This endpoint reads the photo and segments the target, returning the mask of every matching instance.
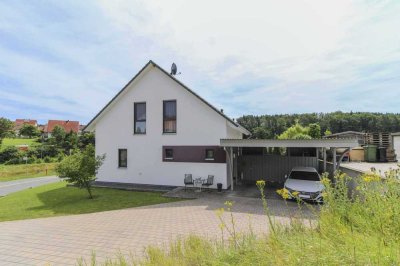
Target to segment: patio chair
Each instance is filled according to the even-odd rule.
[[[202,182],[202,187],[207,187],[209,190],[209,187],[213,185],[214,177],[214,175],[208,175],[208,176],[207,180],[204,180],[203,184]]]
[[[192,174],[185,174],[184,180],[185,190],[186,192],[187,186],[190,186],[188,185],[194,186],[193,177],[192,179]]]

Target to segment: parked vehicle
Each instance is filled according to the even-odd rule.
[[[284,188],[288,190],[289,199],[293,199],[299,197],[300,199],[308,201],[321,202],[323,201],[322,193],[324,189],[324,186],[321,181],[321,177],[316,169],[312,167],[294,167],[291,171],[284,184]],[[297,192],[294,194],[292,193]]]

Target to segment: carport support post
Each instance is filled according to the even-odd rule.
[[[233,175],[233,169],[234,171],[233,167],[234,169],[233,164],[233,147],[231,147],[229,152],[230,152],[229,158],[230,156],[230,170],[231,186],[231,187],[232,192],[234,188]]]
[[[337,169],[337,165],[336,152],[336,148],[334,148],[332,149],[333,155],[333,160],[332,158],[333,162],[333,171],[332,175],[334,175]]]
[[[227,178],[229,178],[231,182],[231,188],[232,192],[234,188],[233,177],[233,147],[225,147],[225,149],[227,157],[227,163],[228,169],[227,176],[228,174]]]
[[[326,163],[327,159],[326,148],[325,146],[323,149],[323,172],[326,172]]]

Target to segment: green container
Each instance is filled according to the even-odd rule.
[[[377,160],[377,146],[375,145],[368,145],[364,146],[364,158],[366,162],[376,162]]]

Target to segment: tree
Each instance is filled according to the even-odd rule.
[[[311,123],[313,124],[309,124],[309,130],[308,135],[312,138],[317,139],[321,138],[321,128],[319,124],[317,123]]]
[[[71,155],[63,159],[59,165],[57,166],[56,171],[60,177],[65,179],[69,183],[75,184],[80,188],[84,188],[87,190],[90,199],[93,199],[92,190],[92,182],[96,180],[96,175],[98,170],[103,163],[106,155],[99,156],[95,156],[95,150],[93,145],[88,145],[83,151],[77,150]]]
[[[1,117],[0,118],[0,146],[1,144],[3,139],[7,134],[13,127],[13,122],[8,119]]]
[[[296,124],[288,128],[288,129],[278,136],[278,139],[303,139],[307,138],[304,136],[309,136],[308,133],[309,133],[309,129],[306,127],[301,126],[298,122]]]
[[[324,133],[324,136],[327,136],[332,134],[332,132],[328,129],[326,129]]]
[[[66,133],[65,132],[64,128],[60,127],[61,126],[56,125],[52,131],[51,138],[52,136],[52,142],[55,142],[56,145],[61,146],[62,146],[63,143],[65,138]]]
[[[66,154],[69,154],[70,151],[76,149],[78,146],[78,138],[77,133],[71,131],[65,135],[64,142],[63,140],[62,146]]]
[[[400,132],[400,114],[389,113],[351,112],[347,113],[338,111],[337,112],[325,113],[286,114],[253,116],[244,116],[237,119],[237,121],[257,137],[256,133],[268,132],[268,138],[273,138],[280,135],[289,128],[297,123],[304,127],[316,123],[320,125],[320,132],[324,132],[328,130],[334,133],[346,131],[373,132]],[[263,132],[260,128],[266,129]]]
[[[95,134],[91,132],[83,132],[79,137],[78,142],[78,146],[80,149],[84,149],[86,146],[90,144],[95,145]]]
[[[40,134],[39,130],[35,126],[28,124],[24,124],[20,130],[19,131],[20,135],[29,137],[30,138],[37,136]]]
[[[252,135],[253,135],[254,138],[259,139],[267,139],[269,136],[269,134],[266,128],[262,127],[256,127],[253,131]]]

